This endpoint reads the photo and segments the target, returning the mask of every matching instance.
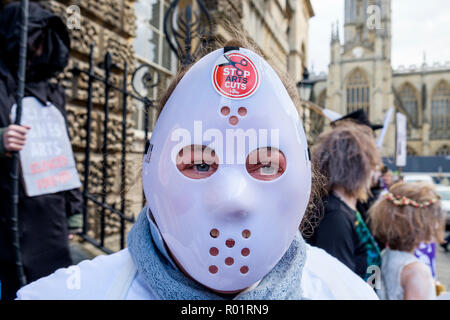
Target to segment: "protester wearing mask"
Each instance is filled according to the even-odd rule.
[[[19,63],[20,3],[13,3],[4,7],[0,14],[0,275],[2,299],[14,299],[19,286],[12,250],[9,217],[11,211],[10,202],[10,169],[11,161],[10,152],[22,150],[26,144],[27,136],[33,129],[28,126],[13,125],[11,119],[11,107],[16,104],[17,78],[17,71]],[[29,282],[48,275],[59,268],[68,266],[72,263],[67,240],[68,235],[67,220],[79,217],[82,209],[82,199],[79,189],[32,197],[26,196],[23,183],[19,185],[19,229],[21,250],[25,274]],[[44,106],[49,102],[55,106],[65,118],[65,99],[63,87],[48,82],[50,78],[64,69],[68,62],[70,46],[69,36],[65,26],[60,18],[34,3],[29,3],[29,24],[27,46],[28,50],[26,70],[25,97],[36,99]],[[27,106],[24,102],[23,114],[27,113]]]
[[[186,71],[179,72],[161,103],[163,108],[152,135],[147,153],[144,158],[142,172],[143,185],[148,206],[143,209],[128,236],[128,248],[109,256],[103,256],[78,264],[81,283],[79,290],[67,289],[67,269],[62,269],[50,276],[22,288],[17,294],[20,299],[256,299],[372,299],[377,297],[371,288],[346,267],[323,251],[306,244],[298,229],[310,199],[312,177],[306,137],[292,98],[296,99],[295,86],[288,82],[284,83],[268,63],[247,42],[235,40],[205,56]]]
[[[312,153],[312,161],[327,180],[328,196],[323,199],[324,210],[322,219],[309,240],[310,244],[322,248],[342,262],[362,278],[366,280],[373,274],[368,267],[380,265],[380,254],[378,246],[371,234],[364,220],[356,207],[358,200],[365,201],[368,197],[372,175],[372,173],[380,163],[380,156],[376,147],[373,132],[368,126],[355,123],[348,122],[338,125],[333,129],[320,135]]]

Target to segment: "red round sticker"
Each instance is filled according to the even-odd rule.
[[[257,89],[259,85],[259,76],[258,71],[254,63],[245,55],[238,53],[226,53],[220,58],[221,63],[215,65],[213,73],[213,85],[217,92],[223,96],[234,99],[240,99],[247,98],[253,94]]]

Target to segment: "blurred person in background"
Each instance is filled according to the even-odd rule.
[[[383,191],[382,192],[383,194],[387,192],[388,192],[390,186],[393,184],[394,180],[393,174],[392,171],[385,166],[383,165],[381,169],[381,187]]]
[[[342,262],[362,278],[367,280],[373,272],[368,271],[368,267],[381,265],[380,252],[378,246],[356,206],[358,201],[366,201],[368,197],[372,180],[372,174],[380,164],[380,156],[376,147],[373,131],[366,125],[349,122],[336,126],[333,130],[321,134],[312,152],[312,161],[314,165],[327,180],[328,196],[323,199],[324,211],[323,217],[309,241],[310,244],[322,248]]]
[[[370,207],[378,198],[378,197],[383,190],[383,183],[381,179],[381,173],[379,165],[372,173],[372,176],[370,190],[368,194],[367,199],[363,201],[357,200],[357,208],[365,222],[367,219],[367,213]],[[371,129],[374,137],[375,137],[375,132],[383,128],[383,125],[374,124],[370,122],[368,117],[366,113],[363,109],[358,109],[332,122],[330,126],[334,128],[343,125],[354,123],[361,125],[364,125]],[[384,165],[381,165],[381,171],[384,167]]]
[[[414,255],[415,249],[422,243],[441,242],[444,233],[445,217],[440,206],[439,197],[432,185],[427,183],[409,183],[399,182],[392,186],[389,193],[385,195],[370,209],[369,214],[371,229],[374,235],[385,243],[386,247],[382,252],[381,279],[381,288],[378,292],[381,299],[395,300],[426,299],[436,299],[436,286],[431,272],[427,265]]]
[[[28,126],[15,125],[11,123],[11,107],[16,104],[17,72],[19,63],[20,13],[20,3],[12,3],[4,7],[0,12],[0,275],[2,299],[14,299],[19,285],[11,243],[11,229],[9,221],[11,212],[10,199],[10,171],[11,159],[10,152],[18,152],[25,146],[28,132],[34,130]],[[73,228],[81,228],[82,197],[79,189],[31,197],[26,196],[22,180],[19,184],[19,230],[21,251],[25,274],[28,282],[46,276],[59,268],[72,265],[68,242],[68,219]],[[34,97],[44,105],[49,102],[56,106],[66,120],[64,88],[49,81],[57,72],[61,72],[68,63],[70,44],[69,34],[62,20],[57,16],[34,3],[29,3],[29,20],[25,93],[24,97]],[[24,103],[23,112],[27,113],[27,107]]]

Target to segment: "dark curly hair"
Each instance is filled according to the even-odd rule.
[[[341,188],[348,196],[355,197],[360,200],[366,200],[370,191],[370,183],[372,171],[381,163],[381,158],[373,135],[373,131],[368,126],[351,122],[347,122],[337,126],[333,129],[320,135],[315,146],[312,151],[312,160],[314,165],[323,175],[327,179],[326,187],[329,192],[337,187]]]

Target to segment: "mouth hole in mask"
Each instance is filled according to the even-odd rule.
[[[247,158],[246,163],[246,169],[249,174],[254,178],[258,180],[265,181],[271,181],[276,179],[280,177],[285,172],[286,168],[286,158],[281,150],[271,147],[264,147],[255,150],[250,153]]]
[[[248,273],[249,269],[248,266],[243,266],[240,268],[240,272],[243,274],[244,274]]]
[[[214,230],[213,228],[210,232],[210,236],[213,238],[217,238],[218,237],[220,233],[219,234],[219,230],[214,228]]]
[[[234,247],[235,243],[236,242],[232,239],[227,239],[225,243],[228,248],[230,248]]]
[[[209,268],[209,272],[213,274],[217,273],[218,271],[218,267],[214,265],[211,265]]]
[[[214,150],[206,146],[198,145],[190,145],[184,147],[178,152],[176,160],[176,165],[179,171],[184,175],[189,178],[194,179],[203,179],[209,177],[217,171],[219,164],[219,160]]]
[[[219,252],[218,248],[214,247],[211,247],[209,251],[212,256],[216,256],[220,253]]]
[[[247,230],[243,230],[242,233],[243,238],[247,238],[246,239],[250,237],[251,233],[250,230],[246,229]]]

